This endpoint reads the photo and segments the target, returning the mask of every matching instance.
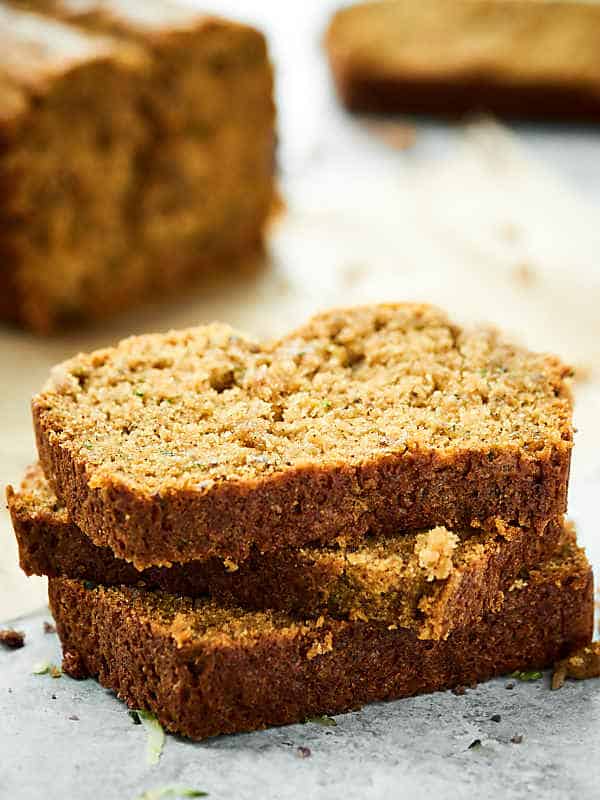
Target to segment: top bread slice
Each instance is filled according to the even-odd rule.
[[[438,309],[425,305],[385,304],[325,312],[278,341],[260,344],[221,324],[126,339],[115,347],[80,355],[55,367],[43,391],[32,400],[39,455],[46,475],[73,521],[97,544],[108,547],[140,568],[215,556],[237,562],[247,557],[253,545],[261,552],[318,543],[359,541],[362,537],[444,525],[450,529],[495,525],[497,519],[540,532],[549,520],[565,512],[572,436],[572,403],[567,368],[554,357],[535,354],[509,344],[492,330],[461,331]]]
[[[355,111],[385,111],[452,114],[485,110],[512,116],[550,118],[600,119],[600,58],[598,44],[600,33],[600,8],[594,3],[564,0],[541,3],[527,0],[384,0],[380,2],[359,3],[342,9],[334,15],[326,37],[326,46],[339,93],[346,106]]]

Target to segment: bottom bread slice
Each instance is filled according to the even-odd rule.
[[[63,669],[75,677],[96,676],[103,685],[115,691],[129,706],[151,710],[166,729],[195,739],[302,721],[313,715],[346,711],[372,701],[380,701],[477,682],[512,670],[544,667],[590,641],[593,629],[593,578],[583,551],[572,544],[560,555],[532,571],[509,592],[501,613],[489,613],[473,625],[454,631],[445,641],[420,641],[413,631],[383,624],[325,618],[303,622],[277,612],[251,612],[221,607],[209,601],[192,600],[133,588],[108,588],[66,578],[49,579],[50,602],[63,648]]]

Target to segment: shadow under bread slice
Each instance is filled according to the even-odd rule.
[[[78,578],[104,585],[132,585],[192,597],[209,596],[222,605],[239,606],[253,610],[272,609],[308,618],[327,614],[337,618],[375,620],[414,630],[421,639],[444,638],[454,629],[476,621],[484,612],[501,609],[506,595],[528,578],[526,572],[561,548],[574,546],[575,537],[572,527],[561,519],[551,521],[542,535],[500,524],[496,533],[473,530],[452,532],[440,527],[421,533],[403,534],[383,539],[367,539],[356,550],[338,547],[308,547],[260,555],[255,552],[240,565],[213,559],[137,571],[133,565],[115,557],[109,548],[98,547],[69,520],[68,512],[52,493],[38,465],[29,469],[18,492],[8,489],[8,500],[19,547],[21,568],[28,574]]]
[[[69,579],[51,578],[49,584],[50,603],[64,651],[63,668],[75,677],[95,676],[131,707],[151,710],[166,729],[196,739],[303,721],[308,717],[354,709],[368,703],[472,684],[512,670],[541,669],[590,642],[593,629],[593,576],[583,551],[570,543],[561,554],[532,570],[527,580],[508,593],[501,613],[488,613],[478,621],[456,630],[446,639],[434,642],[419,640],[413,631],[360,620],[348,621],[327,617],[301,622],[279,612],[250,612],[220,606],[207,600],[193,600],[131,588],[107,588]]]

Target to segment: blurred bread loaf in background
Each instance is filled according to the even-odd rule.
[[[474,111],[484,111],[518,118],[600,120],[600,4],[567,0],[539,2],[532,0],[385,0],[348,6],[335,13],[326,36],[326,46],[337,89],[343,103],[353,111],[395,112],[451,115]]]
[[[265,225],[274,205],[274,111],[271,68],[263,35],[251,27],[204,15],[183,5],[157,0],[106,2],[34,2],[0,3],[0,316],[42,333],[127,308],[146,298],[176,291],[203,273],[226,270],[261,250]]]

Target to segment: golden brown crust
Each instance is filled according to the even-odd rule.
[[[41,95],[53,81],[95,61],[114,62],[136,68],[142,66],[146,59],[143,51],[134,45],[108,36],[90,35],[69,25],[31,13],[24,13],[2,6],[0,10],[0,33],[3,43],[0,61],[0,80],[21,90],[24,94]]]
[[[69,520],[67,511],[51,492],[38,466],[29,470],[18,493],[8,488],[8,503],[19,548],[20,564],[26,574],[83,579],[105,585],[131,585],[192,597],[209,596],[220,604],[262,610],[270,608],[306,618],[328,614],[337,618],[378,620],[415,630],[421,638],[445,638],[453,629],[465,626],[490,610],[498,611],[516,580],[526,581],[528,571],[560,549],[574,546],[575,532],[560,520],[551,521],[542,535],[500,525],[497,534],[465,530],[458,535],[439,528],[424,534],[402,534],[379,541],[367,541],[355,549],[310,547],[261,555],[255,552],[241,565],[224,564],[218,559],[137,571],[132,565],[115,557],[110,549],[97,547]],[[436,547],[444,553],[434,566]],[[452,541],[452,552],[447,552],[447,543]]]
[[[98,31],[123,34],[133,37],[138,37],[148,41],[157,41],[179,33],[189,31],[191,27],[198,29],[202,26],[209,28],[222,24],[223,20],[175,0],[7,0],[11,6],[41,14],[63,21],[75,23],[80,26]]]
[[[590,641],[593,627],[593,592],[591,571],[583,556],[543,570],[526,587],[510,592],[502,614],[488,614],[480,621],[438,642],[422,642],[411,632],[381,624],[337,621],[327,618],[301,623],[274,612],[253,614],[134,589],[85,588],[81,582],[56,578],[49,580],[50,603],[66,659],[64,668],[76,663],[78,675],[93,675],[133,707],[150,709],[167,729],[196,739],[300,721],[317,714],[342,712],[372,702],[470,684],[513,670],[542,668]]]
[[[115,18],[106,12],[77,16],[77,26],[70,24],[71,14],[49,16],[0,8],[0,29],[7,44],[0,57],[0,238],[0,283],[8,285],[11,300],[0,301],[1,314],[41,332],[117,312],[149,296],[163,296],[221,269],[232,269],[261,256],[264,230],[274,202],[274,107],[272,95],[272,72],[263,35],[246,26],[193,12],[173,3],[174,14],[143,20],[162,4],[126,5],[134,18],[117,22],[119,3],[114,3]],[[41,11],[51,3],[29,3]]]
[[[565,510],[572,435],[569,372],[558,360],[514,347],[490,331],[460,331],[438,310],[426,305],[389,304],[328,311],[279,341],[260,345],[221,325],[127,339],[114,348],[79,356],[55,368],[43,392],[32,403],[40,461],[54,490],[69,510],[71,518],[93,541],[142,568],[215,556],[240,563],[255,546],[261,552],[343,540],[352,545],[365,536],[445,526],[450,530],[495,526],[496,519],[538,532]]]
[[[600,63],[596,44],[600,29],[600,12],[593,4],[558,0],[544,4],[519,1],[465,0],[449,3],[444,0],[410,1],[385,0],[381,2],[362,3],[340,10],[333,18],[326,37],[326,46],[340,98],[350,110],[454,115],[474,111],[487,111],[515,117],[596,120],[600,119]]]

